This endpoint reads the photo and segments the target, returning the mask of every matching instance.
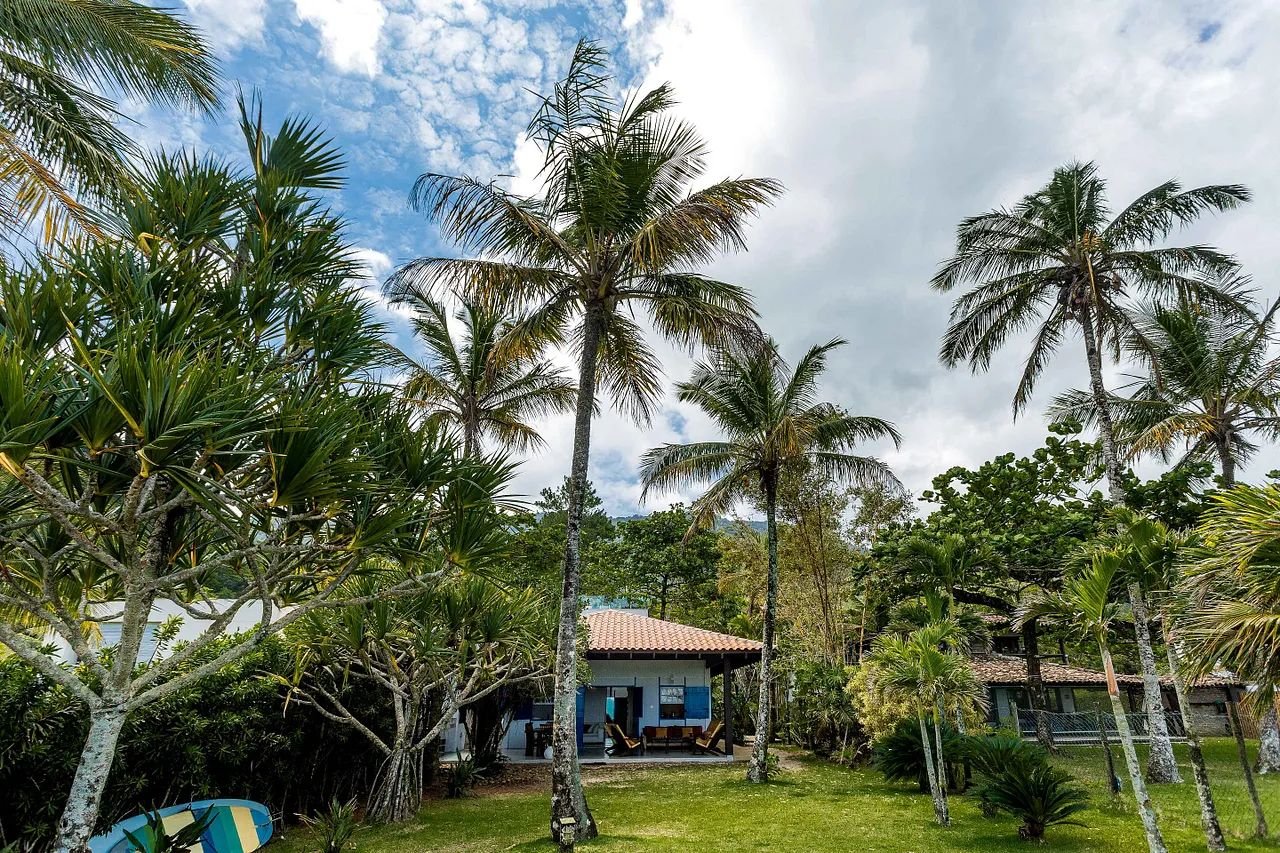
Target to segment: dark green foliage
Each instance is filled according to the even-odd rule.
[[[280,689],[265,674],[290,674],[293,661],[281,640],[272,637],[248,657],[189,687],[138,710],[126,723],[103,802],[98,828],[102,830],[126,816],[179,802],[216,797],[241,797],[266,803],[275,813],[296,814],[334,797],[347,797],[367,789],[381,761],[360,735],[326,721],[305,707],[287,706]],[[49,682],[12,657],[0,662],[0,792],[0,845],[16,841],[27,847],[47,843],[61,810],[87,731],[87,713],[64,689]],[[190,663],[194,666],[222,650],[231,638],[213,644]],[[370,704],[368,714],[376,719],[379,710]]]
[[[148,813],[146,826],[134,831],[125,831],[126,836],[136,849],[145,853],[183,853],[200,841],[200,837],[212,822],[217,812],[209,810],[171,835],[164,826],[159,810]]]
[[[318,812],[313,816],[302,816],[302,822],[317,833],[322,842],[321,853],[342,853],[359,824],[356,818],[356,799],[342,802],[334,796],[326,809]]]
[[[970,738],[969,749],[972,765],[982,778],[976,792],[985,815],[1005,812],[1023,820],[1018,832],[1022,839],[1041,839],[1047,827],[1067,823],[1081,825],[1073,816],[1087,807],[1087,794],[1071,775],[1051,765],[1045,750],[1009,735]]]
[[[873,746],[873,764],[888,781],[916,781],[921,793],[929,793],[925,761],[918,721],[913,718],[903,720],[897,724],[892,732],[879,740]],[[947,777],[949,785],[953,786],[966,777],[964,764],[969,752],[969,739],[948,726],[943,726],[943,752],[947,767]],[[934,739],[934,730],[931,722],[927,726],[931,745]]]
[[[781,728],[785,741],[803,746],[821,756],[831,756],[843,749],[850,737],[860,732],[855,709],[846,688],[849,676],[845,668],[825,663],[819,660],[801,659],[795,666],[794,698],[786,705],[786,717]]]
[[[479,777],[479,772],[475,764],[469,759],[461,759],[445,768],[443,773],[444,779],[445,797],[452,799],[460,798],[468,795],[475,786]]]

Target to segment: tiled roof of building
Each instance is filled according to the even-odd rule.
[[[583,616],[588,628],[588,653],[626,653],[739,654],[758,655],[763,645],[758,641],[679,624],[617,609],[587,611]]]
[[[971,661],[975,673],[985,684],[1006,685],[1023,684],[1027,682],[1025,658],[996,654],[986,654],[973,657]],[[1106,686],[1105,673],[1080,667],[1049,661],[1041,661],[1041,674],[1043,682],[1048,685]],[[1215,675],[1196,680],[1192,687],[1241,686],[1242,682],[1235,678]],[[1142,678],[1138,675],[1117,673],[1117,683],[1138,686],[1142,685]],[[1172,683],[1168,676],[1161,676],[1161,683],[1168,686]]]

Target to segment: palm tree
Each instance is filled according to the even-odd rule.
[[[484,437],[496,439],[503,449],[529,451],[545,444],[528,420],[572,411],[576,385],[548,360],[541,358],[538,349],[503,341],[510,326],[501,313],[481,303],[465,300],[455,315],[463,326],[463,341],[456,342],[449,330],[447,309],[439,302],[415,292],[402,294],[400,301],[415,311],[411,323],[415,333],[430,352],[431,362],[419,363],[406,356],[401,360],[408,373],[401,390],[405,399],[429,412],[429,419],[459,427],[467,455],[478,454]]]
[[[1153,453],[1165,461],[1180,455],[1179,462],[1216,456],[1225,487],[1234,486],[1236,467],[1248,461],[1258,446],[1247,437],[1252,433],[1271,440],[1280,435],[1280,360],[1268,358],[1279,300],[1263,314],[1215,315],[1188,304],[1148,309],[1135,322],[1141,338],[1131,343],[1132,355],[1146,364],[1150,375],[1136,379],[1130,396],[1108,395],[1108,408],[1115,420],[1117,446],[1127,459]],[[1089,425],[1098,423],[1098,411],[1091,394],[1076,390],[1058,397],[1050,411],[1056,420],[1074,419]]]
[[[660,446],[645,453],[640,466],[644,490],[681,488],[708,481],[713,483],[692,508],[695,524],[709,525],[745,500],[763,503],[767,521],[768,569],[762,640],[761,680],[755,744],[748,772],[750,781],[767,782],[767,747],[770,735],[770,688],[778,589],[778,543],[776,510],[779,482],[784,475],[802,472],[836,481],[901,486],[883,461],[848,453],[859,441],[889,438],[897,445],[901,438],[892,424],[879,418],[850,415],[832,404],[816,400],[817,382],[826,367],[828,353],[845,343],[837,339],[810,349],[791,371],[773,342],[720,353],[714,361],[697,364],[690,380],[677,385],[677,400],[699,406],[725,433],[725,440]]]
[[[1121,567],[1123,558],[1118,552],[1099,547],[1090,553],[1087,565],[1083,572],[1064,581],[1061,592],[1043,593],[1029,600],[1016,614],[1015,621],[1018,625],[1042,616],[1055,616],[1097,642],[1102,660],[1113,715],[1120,739],[1133,792],[1151,853],[1167,853],[1154,808],[1147,792],[1127,718],[1122,704],[1109,645],[1109,637],[1112,623],[1122,617],[1124,608],[1113,602],[1112,589],[1114,581]]]
[[[1177,227],[1189,224],[1205,212],[1232,209],[1250,198],[1247,189],[1239,185],[1214,185],[1185,190],[1173,179],[1145,192],[1112,219],[1106,200],[1106,185],[1093,163],[1074,163],[1057,169],[1047,186],[1023,198],[1013,209],[999,209],[963,220],[957,231],[956,251],[933,278],[933,287],[946,292],[967,281],[975,286],[955,300],[939,357],[949,367],[966,360],[974,371],[987,369],[995,353],[1014,334],[1038,326],[1013,402],[1015,415],[1027,406],[1037,378],[1070,329],[1082,334],[1110,499],[1118,504],[1124,501],[1123,471],[1102,373],[1102,353],[1107,349],[1117,358],[1123,343],[1142,340],[1126,299],[1136,292],[1159,304],[1193,300],[1209,311],[1229,313],[1242,309],[1232,278],[1237,263],[1210,246],[1151,247]],[[1178,776],[1160,700],[1154,658],[1145,626],[1140,624],[1138,639],[1152,746],[1148,765],[1154,781],[1175,781]],[[1130,585],[1131,602],[1138,617],[1146,611],[1139,586]]]
[[[1180,598],[1172,593],[1179,581],[1181,552],[1194,543],[1191,537],[1171,531],[1163,524],[1126,508],[1116,508],[1117,532],[1103,539],[1122,557],[1121,570],[1127,580],[1136,580],[1143,588],[1156,594],[1166,654],[1179,711],[1183,720],[1186,741],[1201,809],[1202,825],[1208,849],[1218,851],[1226,849],[1195,722],[1187,696],[1183,665],[1178,651],[1179,607]]]
[[[751,298],[743,288],[702,276],[696,269],[726,251],[745,248],[745,222],[782,191],[779,182],[761,178],[728,179],[694,191],[689,188],[704,172],[705,145],[692,126],[671,116],[673,93],[667,84],[617,103],[604,49],[584,40],[576,48],[567,75],[544,100],[527,131],[545,154],[541,198],[522,198],[477,178],[424,173],[415,184],[412,200],[469,258],[421,258],[398,270],[387,284],[388,293],[456,291],[466,298],[493,302],[525,317],[511,333],[567,343],[576,351],[579,367],[556,668],[553,722],[552,834],[563,843],[594,836],[597,831],[582,789],[576,743],[577,636],[580,601],[580,530],[597,388],[612,397],[615,407],[643,423],[651,418],[662,390],[658,362],[634,313],[644,310],[656,334],[690,348],[758,333]]]
[[[1232,291],[1213,280],[1235,272],[1235,260],[1208,246],[1151,247],[1179,226],[1189,225],[1205,212],[1231,209],[1248,200],[1248,189],[1239,185],[1214,185],[1185,190],[1172,179],[1142,194],[1112,219],[1106,200],[1106,185],[1093,163],[1073,163],[1057,169],[1049,183],[1011,208],[1001,208],[963,220],[957,230],[956,252],[931,280],[934,288],[946,292],[968,281],[975,286],[955,300],[939,357],[949,367],[967,360],[974,371],[987,370],[997,350],[1014,334],[1037,328],[1013,402],[1015,414],[1026,407],[1038,378],[1067,333],[1077,328],[1082,336],[1111,498],[1116,503],[1123,501],[1122,471],[1102,374],[1103,350],[1118,352],[1122,340],[1136,332],[1125,298],[1136,293],[1168,304],[1176,297],[1197,301],[1212,309],[1235,309],[1239,305]]]
[[[954,620],[946,619],[920,627],[906,636],[886,634],[876,639],[870,659],[874,669],[875,689],[886,698],[913,707],[916,711],[929,784],[937,823],[950,826],[942,732],[949,709],[960,719],[967,711],[984,704],[985,686],[975,675],[965,654],[948,650],[964,643],[963,632]],[[931,747],[926,719],[931,714],[935,744]]]
[[[136,148],[116,126],[121,116],[98,89],[117,90],[126,96],[176,106],[211,110],[218,105],[218,66],[198,31],[162,10],[128,0],[6,0],[0,4],[0,148],[0,224],[10,241],[39,219],[45,243],[68,232],[71,226],[101,235],[101,228],[85,203],[116,199],[128,173],[127,158]]]

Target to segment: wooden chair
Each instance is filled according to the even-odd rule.
[[[720,738],[723,728],[723,722],[714,720],[704,736],[696,737],[692,742],[692,748],[694,753],[713,753],[717,752],[714,745]],[[725,754],[731,754],[728,745],[726,744]]]
[[[611,756],[643,754],[645,745],[643,739],[632,738],[626,735],[618,724],[608,723],[605,730],[613,743],[606,749],[606,753]]]

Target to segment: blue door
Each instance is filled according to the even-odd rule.
[[[576,724],[577,744],[579,751],[583,747],[584,739],[585,705],[585,699],[586,687],[578,687],[576,695]]]

